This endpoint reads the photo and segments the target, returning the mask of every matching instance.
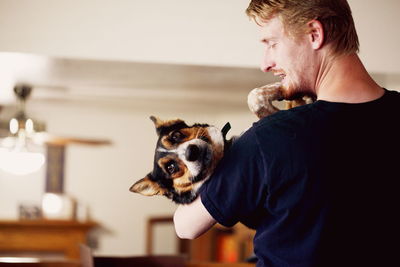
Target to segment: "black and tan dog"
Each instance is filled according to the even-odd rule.
[[[192,202],[197,196],[198,190],[201,186],[211,175],[220,159],[229,146],[232,140],[225,140],[226,133],[229,129],[228,123],[222,130],[207,124],[196,124],[189,126],[183,120],[177,119],[164,121],[152,116],[151,119],[154,123],[159,137],[156,145],[153,170],[146,176],[135,183],[129,190],[133,192],[148,196],[159,195],[163,195],[177,203],[184,204]],[[253,89],[248,96],[248,104],[250,109],[257,117],[262,118],[279,110],[271,103],[275,100],[283,100],[283,93],[279,83],[278,83]],[[287,106],[290,107],[301,105],[305,103],[302,99],[294,101],[288,102]]]
[[[158,118],[152,116],[151,119],[154,123],[159,137],[157,143],[155,153],[153,170],[145,177],[136,182],[129,190],[146,196],[159,195],[163,195],[171,199],[177,203],[190,203],[196,198],[198,189],[210,176],[220,159],[222,158],[226,141],[224,134],[216,127],[205,124],[196,124],[189,126],[183,121],[178,119],[174,120],[163,121]]]

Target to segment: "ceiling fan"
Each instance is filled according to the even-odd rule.
[[[30,117],[26,112],[25,106],[28,99],[32,92],[32,86],[28,84],[18,84],[14,86],[14,92],[17,99],[17,111],[11,118],[0,120],[0,149],[12,152],[19,152],[32,151],[39,147],[45,147],[47,152],[46,190],[46,192],[50,192],[63,193],[63,183],[65,155],[65,149],[68,144],[76,144],[97,146],[100,145],[110,145],[111,141],[107,139],[81,138],[53,135],[47,132],[45,123]]]
[[[111,143],[110,141],[105,139],[83,138],[69,137],[54,135],[47,132],[45,123],[34,119],[28,116],[25,109],[26,103],[32,92],[32,86],[27,84],[17,84],[14,88],[14,93],[17,99],[17,111],[13,117],[5,120],[0,120],[0,138],[13,137],[24,137],[28,142],[32,142],[37,145],[65,145],[73,143],[91,145],[106,145]]]

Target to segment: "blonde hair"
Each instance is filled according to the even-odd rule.
[[[267,21],[276,16],[280,18],[289,34],[295,35],[306,32],[306,27],[308,22],[315,19],[322,23],[324,31],[324,44],[330,44],[332,48],[332,52],[337,55],[356,53],[359,51],[359,43],[357,34],[352,16],[351,10],[346,0],[251,0],[251,1],[245,13],[258,24],[262,21]]]

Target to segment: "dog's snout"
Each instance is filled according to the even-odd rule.
[[[187,148],[186,153],[185,151],[185,156],[188,161],[195,161],[199,159],[201,152],[200,148],[196,145],[189,145]]]

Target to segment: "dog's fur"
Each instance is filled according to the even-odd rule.
[[[146,176],[135,183],[129,190],[133,192],[148,196],[159,195],[163,195],[177,203],[182,204],[186,204],[191,202],[197,197],[198,191],[201,186],[211,175],[220,159],[222,158],[231,140],[226,140],[225,134],[215,127],[207,124],[196,124],[189,126],[183,121],[179,119],[164,121],[158,118],[152,116],[151,119],[155,125],[158,138],[155,153],[153,170]],[[259,119],[279,111],[271,102],[275,100],[283,100],[283,92],[279,83],[278,83],[253,89],[248,96],[248,102],[249,108]],[[305,104],[306,100],[300,99],[294,101],[290,101],[286,106],[290,108],[299,105]]]
[[[178,119],[174,120],[163,121],[155,117],[151,117],[155,125],[157,133],[159,137],[156,146],[153,171],[146,176],[135,183],[130,189],[130,191],[149,196],[156,195],[163,195],[171,199],[177,203],[190,203],[196,198],[198,190],[205,180],[209,178],[215,167],[223,155],[225,143],[225,139],[220,130],[215,127],[204,124],[196,124],[189,126],[183,121]]]

